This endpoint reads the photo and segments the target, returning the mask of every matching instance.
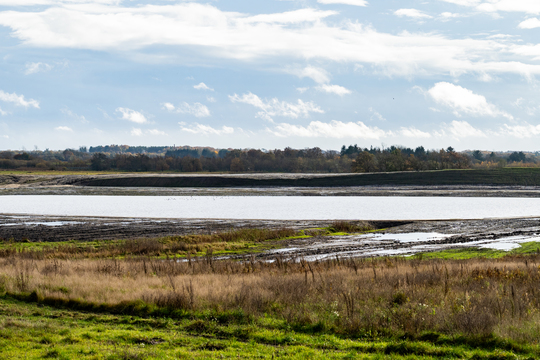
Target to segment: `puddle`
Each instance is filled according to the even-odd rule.
[[[456,234],[444,234],[433,232],[426,233],[422,232],[417,232],[415,233],[408,233],[386,234],[364,235],[365,238],[371,238],[375,240],[393,240],[405,243],[412,242],[421,242],[437,240],[442,240],[455,235]]]
[[[20,226],[37,225],[52,226],[50,227],[78,224],[83,224],[83,222],[74,222],[76,221],[68,222],[57,221],[55,222],[28,222],[12,223],[0,224],[0,226]]]

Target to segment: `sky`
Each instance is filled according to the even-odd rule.
[[[0,149],[60,149],[113,144],[143,145],[210,146],[218,148],[305,148],[339,149],[343,144],[357,144],[362,147],[396,145],[437,149],[453,146],[457,150],[540,151],[540,0],[263,0],[226,0],[191,1],[165,0],[0,0]]]

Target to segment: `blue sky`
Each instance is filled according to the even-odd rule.
[[[181,145],[244,148],[318,147],[338,150],[344,143],[365,146],[397,145],[495,150],[540,150],[540,0],[435,0],[431,1],[317,0],[216,1],[68,0],[0,0],[0,149],[49,149],[110,144],[150,145]]]

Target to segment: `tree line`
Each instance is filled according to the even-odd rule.
[[[341,151],[323,150],[317,147],[302,149],[287,148],[271,150],[249,149],[216,149],[208,147],[132,147],[125,145],[112,145],[89,148],[69,149],[61,151],[0,151],[0,169],[82,170],[104,171],[155,172],[167,171],[186,172],[279,172],[294,173],[311,172],[328,173],[415,171],[450,169],[463,169],[479,167],[528,166],[540,166],[540,153],[528,153],[518,152],[506,153],[484,152],[480,150],[457,152],[451,147],[445,149],[427,150],[422,146],[411,148],[398,146],[361,148],[356,145],[342,146]],[[111,151],[94,151],[98,149]]]

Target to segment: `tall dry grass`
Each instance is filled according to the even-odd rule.
[[[0,260],[0,292],[17,294],[33,292],[35,299],[60,299],[112,305],[140,301],[160,307],[195,312],[208,310],[217,311],[239,310],[254,317],[269,314],[283,318],[294,326],[368,336],[391,334],[419,334],[426,331],[446,333],[490,334],[495,333],[515,340],[536,342],[540,333],[540,283],[539,256],[511,257],[495,260],[470,260],[460,261],[388,259],[338,259],[308,263],[302,260],[288,262],[278,257],[271,264],[246,257],[242,262],[216,261],[210,256],[183,262],[149,259],[103,260],[44,260],[8,258]]]

